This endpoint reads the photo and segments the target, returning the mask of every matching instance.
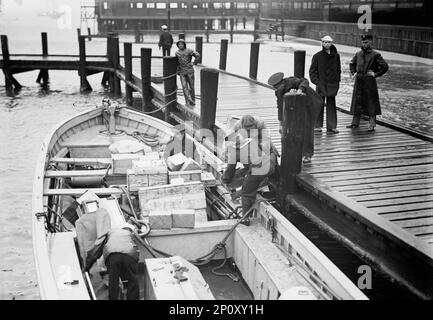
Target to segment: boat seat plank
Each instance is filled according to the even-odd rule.
[[[104,176],[107,172],[107,170],[103,169],[101,170],[68,170],[64,171],[58,170],[52,170],[46,171],[45,176],[47,178],[55,178],[76,177],[85,177]],[[111,170],[109,170],[108,174],[111,174]]]
[[[81,269],[76,251],[74,238],[75,234],[74,232],[59,232],[49,234],[49,253],[52,270],[57,286],[60,297],[63,300],[90,300],[90,298]],[[64,283],[73,281],[78,279],[78,284],[73,285]],[[50,272],[49,270],[45,270],[45,272]]]
[[[113,162],[111,158],[68,158],[54,157],[50,159],[50,162],[60,163],[71,164],[84,165],[88,164],[88,165],[92,164],[109,165]]]
[[[60,195],[77,196],[81,196],[85,191],[89,190],[96,194],[97,195],[103,195],[122,194],[123,192],[121,189],[117,188],[92,188],[60,189],[50,189],[46,188],[45,190],[44,188],[44,196]]]

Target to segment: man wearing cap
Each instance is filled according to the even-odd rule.
[[[278,161],[277,163],[278,152],[271,140],[270,134],[266,127],[264,121],[259,118],[248,115],[244,115],[231,129],[227,134],[225,139],[228,145],[228,164],[222,177],[222,182],[226,184],[230,184],[235,176],[237,162],[241,162],[247,170],[246,174],[243,181],[241,197],[243,214],[246,214],[249,209],[254,205],[258,189],[263,180],[278,171]]]
[[[277,98],[278,115],[278,119],[280,123],[280,134],[283,126],[283,97],[285,93],[292,92],[298,94],[305,94],[307,97],[307,107],[305,111],[305,138],[303,148],[303,163],[310,163],[314,152],[314,127],[319,112],[323,104],[322,98],[310,87],[307,79],[303,78],[292,77],[284,78],[284,75],[281,71],[272,75],[268,80],[268,84],[275,88],[275,94]]]
[[[336,129],[337,125],[336,103],[335,100],[339,87],[339,83],[341,79],[341,68],[340,57],[335,46],[332,44],[333,40],[330,36],[327,35],[321,39],[322,43],[322,50],[318,52],[313,56],[309,72],[311,82],[316,85],[316,91],[322,98],[324,102],[322,106],[316,122],[314,131],[321,132],[322,130],[324,114],[324,105],[326,100],[326,123],[327,133],[333,134],[340,132]]]
[[[200,54],[192,49],[186,47],[186,43],[184,39],[180,39],[176,44],[179,49],[177,50],[175,54],[178,59],[178,73],[180,77],[186,104],[191,106],[195,106],[195,90],[194,88],[195,84],[195,80],[193,64],[197,64],[200,58]],[[193,63],[192,62],[193,57],[195,58]]]
[[[160,27],[162,31],[160,35],[159,43],[158,44],[160,50],[162,46],[162,50],[163,56],[170,56],[170,53],[173,42],[173,38],[171,34],[168,31],[168,27],[165,25],[164,25]]]
[[[387,72],[389,68],[388,64],[383,58],[380,53],[372,49],[372,44],[373,36],[370,34],[365,34],[361,36],[361,51],[357,52],[350,62],[349,66],[352,76],[355,75],[355,81],[350,112],[353,116],[352,123],[346,127],[349,128],[358,128],[359,126],[361,115],[364,114],[369,116],[369,122],[368,131],[374,131],[376,123],[376,115],[381,115],[381,109],[378,92],[376,78],[381,76]]]
[[[139,252],[138,247],[135,242],[134,227],[128,223],[124,223],[121,227],[113,228],[103,235],[96,239],[95,243],[92,249],[87,252],[85,271],[89,271],[96,260],[102,255],[107,266],[109,275],[109,300],[118,300],[119,296],[119,279],[127,280],[127,300],[139,300],[138,266],[139,256]]]

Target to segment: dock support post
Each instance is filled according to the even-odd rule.
[[[185,33],[179,33],[179,41],[181,39],[185,40]]]
[[[260,43],[258,42],[253,42],[251,43],[250,54],[250,62],[249,77],[252,79],[257,80],[258,61],[259,57],[259,53]]]
[[[88,81],[87,80],[86,59],[85,38],[85,36],[79,36],[79,66],[80,86],[80,92],[85,92],[92,91],[92,89]]]
[[[202,63],[203,59],[203,37],[199,36],[196,36],[195,38],[196,42],[195,51],[196,51],[200,54],[200,58],[199,63]]]
[[[234,23],[234,19],[232,18],[228,21],[230,21],[230,43],[233,43],[233,35]]]
[[[209,31],[212,26],[212,21],[211,19],[207,19],[206,22],[206,28],[205,32],[206,36],[206,43],[209,43]]]
[[[127,106],[132,106],[133,104],[133,90],[129,83],[133,81],[132,72],[132,44],[130,43],[124,43],[124,53],[125,75],[125,88],[126,102]]]
[[[221,40],[220,49],[220,56],[219,69],[224,70],[226,70],[227,52],[228,46],[228,41],[227,39],[223,39]]]
[[[212,130],[214,126],[215,122],[216,113],[218,84],[219,74],[218,70],[213,69],[209,68],[203,68],[200,72],[201,89],[200,95],[201,93],[200,124],[200,128]]]
[[[151,86],[151,59],[152,49],[148,48],[141,48],[141,69],[142,91],[142,111],[150,111],[152,106],[151,99],[152,101]]]
[[[112,33],[109,33],[107,36],[106,51],[106,56],[108,60],[110,68],[111,66],[112,68],[112,64],[111,57],[112,59],[111,53],[111,49],[112,45],[111,41]],[[111,72],[108,71],[104,71],[103,76],[101,82],[101,84],[105,87],[107,86],[107,82],[110,89],[110,92],[112,92],[112,89]]]
[[[112,38],[112,58],[114,71],[113,72],[113,84],[114,96],[118,98],[121,97],[121,90],[120,79],[117,77],[116,72],[119,68],[120,63],[119,44],[119,39],[117,35]]]
[[[305,112],[307,100],[305,95],[296,95],[287,93],[284,95],[283,112],[283,128],[281,141],[282,149],[280,186],[281,184],[281,199],[284,203],[285,195],[297,192],[296,175],[302,170],[302,153],[304,141],[304,132]]]
[[[91,37],[91,31],[90,27],[87,28],[88,35],[88,39],[90,42],[92,38]]]
[[[165,104],[164,119],[166,122],[173,123],[170,113],[175,110],[177,103],[177,70],[178,62],[177,57],[172,56],[168,57],[163,57],[163,68],[164,88]]]
[[[47,86],[48,85],[49,77],[48,70],[46,69],[41,69],[39,73],[36,82],[40,84],[42,79],[42,84],[43,86]],[[42,32],[41,34],[42,48],[42,53],[43,57],[47,57],[48,55],[48,49],[47,34],[46,32]]]
[[[258,31],[259,27],[258,25],[259,23],[258,18],[254,18],[254,26],[253,37],[253,41],[255,41],[259,38]]]
[[[303,78],[305,74],[305,59],[306,51],[304,50],[296,50],[294,53],[294,76],[299,78]]]
[[[5,76],[5,82],[6,92],[8,96],[14,96],[12,80],[12,74],[10,68],[10,58],[8,44],[8,39],[6,35],[1,35],[1,45],[3,60],[3,72]]]

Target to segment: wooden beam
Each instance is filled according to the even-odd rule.
[[[60,163],[69,164],[75,164],[80,165],[80,164],[84,165],[87,164],[91,165],[92,164],[107,165],[111,165],[113,159],[109,158],[66,158],[54,157],[50,159],[50,162]]]
[[[101,170],[69,170],[65,171],[59,170],[49,170],[45,172],[45,177],[48,178],[56,178],[77,177],[85,177],[104,176],[107,172],[107,170],[103,169]],[[111,174],[111,170],[109,170],[108,174]]]
[[[125,74],[125,88],[126,102],[127,106],[132,106],[133,104],[133,92],[132,88],[128,85],[128,81],[132,81],[132,43],[124,43],[124,52]]]
[[[141,68],[142,100],[142,111],[150,111],[152,106],[151,77],[151,60],[152,48],[141,48]]]
[[[97,195],[104,195],[121,194],[124,192],[119,188],[79,188],[75,189],[44,189],[43,194],[45,196],[61,195],[66,196],[80,196],[86,192],[86,191],[90,191],[96,194]]]

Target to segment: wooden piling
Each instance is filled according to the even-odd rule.
[[[232,18],[228,21],[230,21],[230,43],[233,43],[233,35],[234,23],[234,19]]]
[[[38,75],[36,82],[41,83],[41,79],[43,84],[45,87],[48,83],[49,78],[48,69],[41,69]],[[47,57],[48,55],[48,49],[47,34],[46,32],[42,32],[41,34],[42,50],[42,55],[43,57]]]
[[[119,44],[119,40],[118,35],[116,35],[112,37],[112,59],[113,67],[115,70],[119,70],[120,62]],[[121,97],[121,89],[120,80],[116,75],[114,71],[113,73],[113,93],[115,97]]]
[[[5,82],[6,92],[8,96],[12,96],[14,95],[13,90],[12,78],[12,74],[10,66],[10,57],[8,45],[8,39],[6,35],[1,35],[1,45],[3,61],[3,72],[5,76]]]
[[[206,28],[205,32],[206,36],[206,43],[209,43],[209,31],[211,27],[211,21],[213,20],[207,19],[206,22]]]
[[[151,88],[151,59],[152,49],[148,48],[141,48],[141,70],[142,92],[142,111],[150,111],[152,106],[151,99],[152,101]]]
[[[198,63],[202,63],[203,51],[203,37],[199,36],[197,36],[195,37],[196,43],[195,51],[196,51],[200,54],[200,58],[198,62]]]
[[[81,29],[79,28],[76,29],[77,35],[78,39],[81,35]]]
[[[185,33],[179,33],[179,41],[181,39],[185,40]]]
[[[109,62],[110,62],[111,62],[111,54],[110,49],[111,51],[111,38],[109,33],[106,40],[106,56]],[[104,71],[101,83],[103,86],[107,86],[107,81],[109,86],[110,84],[110,72],[106,71]],[[110,67],[111,65],[111,63],[110,63]]]
[[[227,55],[228,45],[228,41],[227,39],[223,39],[221,40],[220,49],[220,56],[219,69],[224,70],[226,70]]]
[[[87,80],[86,59],[85,38],[85,36],[79,36],[79,68],[78,72],[80,77],[80,91],[83,92],[87,92],[92,90],[91,86]]]
[[[281,196],[283,200],[287,194],[294,194],[297,190],[296,178],[297,174],[301,172],[302,166],[302,153],[304,141],[304,132],[305,112],[307,100],[305,95],[296,95],[287,93],[284,95],[283,112],[283,125],[281,143],[282,148],[281,169],[280,183],[281,185]]]
[[[303,78],[305,74],[305,59],[306,51],[304,50],[296,50],[294,53],[294,76],[299,78]]]
[[[204,68],[200,71],[201,91],[200,93],[201,95],[200,128],[208,129],[213,130],[215,122],[216,113],[218,84],[219,74],[218,70],[213,69],[209,68]]]
[[[132,87],[128,84],[128,82],[132,82],[133,78],[132,69],[132,44],[130,43],[124,43],[124,53],[125,75],[125,88],[126,102],[127,106],[132,106],[133,104],[133,91]]]
[[[253,42],[251,43],[250,54],[250,60],[249,77],[252,79],[257,80],[258,61],[259,57],[259,53],[260,43],[258,42]]]
[[[178,62],[177,57],[170,56],[163,57],[163,69],[164,87],[165,105],[166,105],[164,113],[164,119],[166,122],[173,123],[170,114],[175,110],[177,103],[177,70]]]
[[[92,38],[91,37],[91,31],[90,27],[87,28],[88,35],[88,39],[90,42]]]
[[[254,28],[253,37],[253,41],[255,41],[259,38],[258,31],[258,27],[259,29],[258,25],[259,21],[258,23],[258,18],[254,18]]]

